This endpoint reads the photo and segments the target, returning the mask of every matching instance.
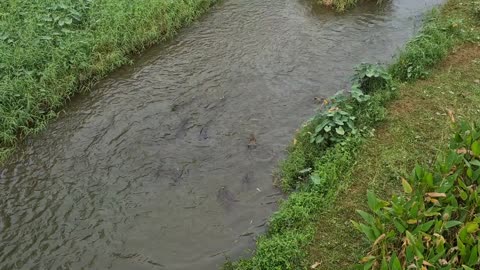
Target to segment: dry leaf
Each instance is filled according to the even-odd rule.
[[[362,262],[362,264],[370,261],[374,259],[375,259],[375,257],[370,255],[370,256],[363,257],[360,261],[361,264]]]
[[[464,148],[461,148],[456,150],[457,154],[467,154],[467,153],[471,155],[473,155],[473,152],[470,150],[468,150]]]
[[[311,269],[315,269],[319,266],[320,266],[321,263],[319,262],[315,262],[312,266],[311,264]]]
[[[424,260],[423,263],[423,265],[428,266],[434,267],[433,266],[435,265],[433,265],[427,261]]]
[[[387,235],[383,234],[381,235],[377,238],[373,244],[373,248],[374,247],[386,237],[386,236]]]
[[[447,197],[445,193],[431,192],[430,193],[426,193],[426,195],[432,198]]]
[[[449,116],[452,123],[455,123],[456,121],[454,116],[454,112],[452,110],[448,109],[447,108],[447,112]]]
[[[430,202],[431,202],[436,205],[440,205],[439,201],[436,199],[430,198]]]

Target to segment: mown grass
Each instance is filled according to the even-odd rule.
[[[5,157],[19,139],[19,135],[24,135],[35,132],[44,127],[48,120],[56,116],[58,111],[74,93],[89,89],[94,82],[122,64],[128,63],[130,55],[141,51],[152,44],[165,40],[173,36],[179,28],[189,23],[212,5],[217,0],[147,0],[141,1],[119,0],[47,0],[41,1],[12,0],[0,2],[0,160]]]
[[[451,0],[439,11],[431,14],[418,38],[412,40],[389,70],[395,77],[400,88],[400,99],[385,109],[385,104],[395,96],[382,90],[374,94],[368,106],[357,107],[354,111],[359,126],[375,134],[374,138],[366,138],[367,131],[361,136],[352,136],[342,143],[325,150],[309,142],[314,127],[311,123],[302,127],[289,151],[288,158],[280,165],[281,184],[284,189],[295,190],[272,217],[268,233],[257,241],[257,250],[252,258],[226,264],[224,269],[306,269],[313,265],[320,269],[348,269],[354,265],[367,247],[360,234],[353,229],[350,220],[357,219],[356,209],[365,203],[365,195],[367,188],[381,189],[387,194],[395,189],[398,183],[395,176],[402,176],[415,162],[432,161],[437,150],[432,145],[441,146],[448,130],[446,108],[459,109],[459,118],[473,117],[478,111],[479,92],[477,97],[471,94],[474,78],[478,72],[475,66],[469,66],[469,77],[461,77],[457,72],[445,80],[445,90],[439,95],[437,85],[432,81],[422,81],[426,89],[419,89],[417,85],[401,83],[430,76],[429,71],[450,53],[454,46],[478,39],[478,22],[474,17],[470,2]],[[313,174],[320,175],[324,182],[319,186],[311,184],[309,176]],[[403,77],[412,66],[420,76]],[[385,124],[376,132],[371,128],[386,117]],[[469,98],[468,108],[461,104],[462,98]],[[410,62],[423,50],[424,56]],[[444,121],[446,129],[437,127]],[[465,86],[458,90],[459,84]],[[386,125],[393,125],[389,130]],[[458,95],[453,98],[448,95]]]

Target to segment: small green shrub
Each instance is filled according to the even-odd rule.
[[[367,196],[370,213],[358,211],[365,223],[354,223],[355,227],[365,234],[367,238],[372,245],[371,250],[362,261],[364,269],[478,269],[480,253],[480,236],[479,232],[480,216],[480,197],[478,186],[480,182],[480,129],[475,125],[470,125],[463,123],[453,137],[448,154],[437,162],[432,171],[418,165],[407,180],[402,178],[403,194],[395,196],[388,202],[379,199],[370,191]]]
[[[367,103],[361,104],[369,101],[371,97],[370,94],[378,90],[385,92],[391,92],[393,88],[393,82],[392,78],[385,68],[378,65],[368,64],[361,64],[356,69],[349,98],[341,93],[335,96],[330,103],[328,103],[326,109],[316,115],[313,122],[316,123],[314,131],[311,135],[310,143],[315,143],[327,147],[341,142],[351,135],[356,135],[358,131],[355,124],[356,117],[352,115],[352,111],[355,111],[354,104],[357,109],[372,107]]]
[[[370,64],[366,63],[362,63],[362,64],[356,67],[355,74],[353,77],[352,94],[354,91],[356,95],[365,93],[367,95],[372,93],[373,91],[381,89],[381,90],[388,91],[392,90],[392,86],[393,82],[392,78],[388,71],[383,67],[379,65]],[[360,95],[361,101],[363,100],[362,96]],[[358,99],[354,95],[354,98]]]
[[[315,128],[314,132],[311,136],[311,143],[321,144],[327,147],[336,143],[342,142],[347,136],[351,135],[355,135],[357,131],[354,125],[355,118],[350,113],[345,111],[340,108],[335,106],[331,106],[328,110],[322,112],[315,117],[322,120]]]

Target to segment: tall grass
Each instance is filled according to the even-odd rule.
[[[44,0],[40,1],[20,0],[0,1],[0,150],[15,144],[19,134],[28,134],[42,128],[49,119],[56,116],[58,110],[73,93],[90,88],[93,82],[119,66],[129,61],[128,56],[140,51],[154,43],[170,38],[181,27],[191,21],[213,4],[217,0],[144,0],[140,1],[122,0]]]

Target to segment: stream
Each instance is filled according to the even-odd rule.
[[[227,257],[234,259],[249,255],[248,250],[255,248],[255,238],[265,231],[267,222],[283,195],[272,184],[274,172],[297,128],[316,111],[316,98],[327,97],[348,86],[354,67],[362,62],[390,63],[392,57],[419,28],[424,14],[442,0],[392,0],[382,5],[366,4],[340,15],[313,5],[308,0],[224,0],[191,26],[183,30],[171,41],[148,50],[134,61],[133,65],[121,68],[99,83],[92,92],[75,96],[59,118],[51,122],[46,130],[25,140],[11,160],[0,171],[0,269],[166,269],[170,270],[187,269],[206,270],[217,269]]]

